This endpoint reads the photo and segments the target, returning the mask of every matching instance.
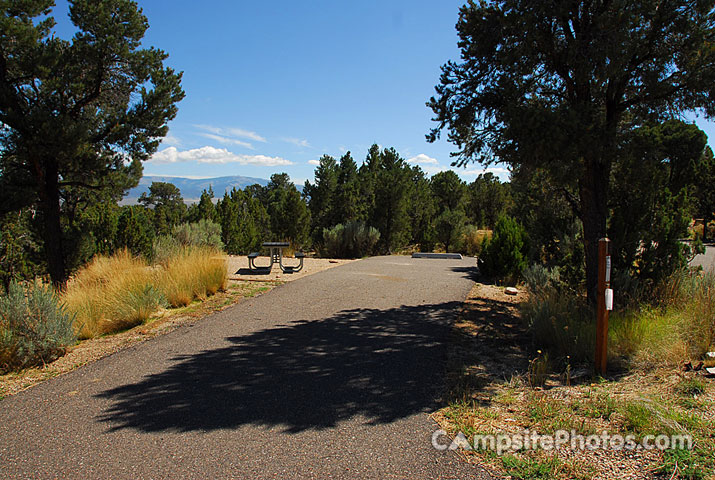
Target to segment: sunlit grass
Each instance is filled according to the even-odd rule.
[[[182,249],[175,255],[167,260],[165,265],[158,266],[156,272],[158,285],[168,302],[173,307],[186,306],[195,298],[202,300],[218,291],[226,289],[227,279],[227,266],[225,258],[218,252],[212,249],[195,247]]]
[[[62,295],[62,300],[69,310],[76,313],[75,327],[79,338],[90,338],[130,328],[144,322],[163,305],[186,306],[195,299],[203,299],[225,289],[227,281],[227,269],[225,259],[214,249],[197,247],[180,249],[162,265],[150,266],[140,258],[134,257],[125,250],[108,257],[98,256],[71,279]]]
[[[156,287],[153,273],[141,259],[134,257],[124,249],[109,257],[97,256],[71,279],[62,295],[62,299],[69,310],[76,313],[75,327],[80,338],[89,338],[132,327],[143,322],[164,303],[163,297]]]

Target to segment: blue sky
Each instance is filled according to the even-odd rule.
[[[297,184],[313,178],[316,160],[325,153],[337,158],[349,150],[360,165],[372,143],[395,148],[404,157],[430,174],[449,167],[453,146],[444,140],[431,144],[424,139],[431,126],[432,111],[425,106],[439,78],[441,64],[459,56],[455,26],[462,0],[416,1],[275,1],[271,2],[215,0],[139,0],[150,26],[143,45],[159,47],[169,53],[168,66],[184,72],[183,85],[187,97],[179,104],[179,112],[157,154],[143,166],[145,174],[196,177],[239,175],[266,178],[277,172],[287,172]],[[72,32],[65,0],[58,0],[54,14],[61,37],[69,38]],[[464,179],[471,182],[485,167],[474,163],[466,168],[453,168]],[[697,124],[715,139],[715,127],[698,119]],[[497,165],[489,169],[506,180],[508,172]]]

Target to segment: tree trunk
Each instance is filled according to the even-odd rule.
[[[605,166],[595,158],[587,158],[584,162],[584,176],[580,183],[581,216],[584,232],[584,242],[586,261],[586,287],[589,304],[595,304],[597,296],[598,268],[598,239],[606,237],[607,231],[606,227],[607,217],[607,192],[610,170],[610,166]]]
[[[43,218],[43,233],[45,254],[49,272],[52,283],[55,288],[62,288],[67,280],[67,275],[64,258],[64,253],[62,241],[62,230],[60,220],[60,202],[58,168],[54,162],[46,162],[46,166],[40,187],[40,195]]]

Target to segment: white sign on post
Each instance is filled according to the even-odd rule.
[[[605,290],[605,300],[606,310],[611,311],[613,310],[613,290],[609,288]]]
[[[607,256],[606,257],[606,265],[605,278],[605,282],[608,283],[610,282],[611,272],[611,256],[609,255]]]

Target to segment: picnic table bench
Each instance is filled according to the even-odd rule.
[[[270,250],[270,264],[267,266],[260,266],[255,264],[255,260],[260,256],[259,252],[253,252],[248,255],[249,269],[263,272],[270,271],[275,263],[278,263],[281,269],[285,273],[298,273],[303,267],[303,263],[305,255],[303,252],[295,252],[295,258],[299,260],[299,264],[292,266],[283,264],[283,249],[289,247],[289,242],[262,242],[262,247]]]

